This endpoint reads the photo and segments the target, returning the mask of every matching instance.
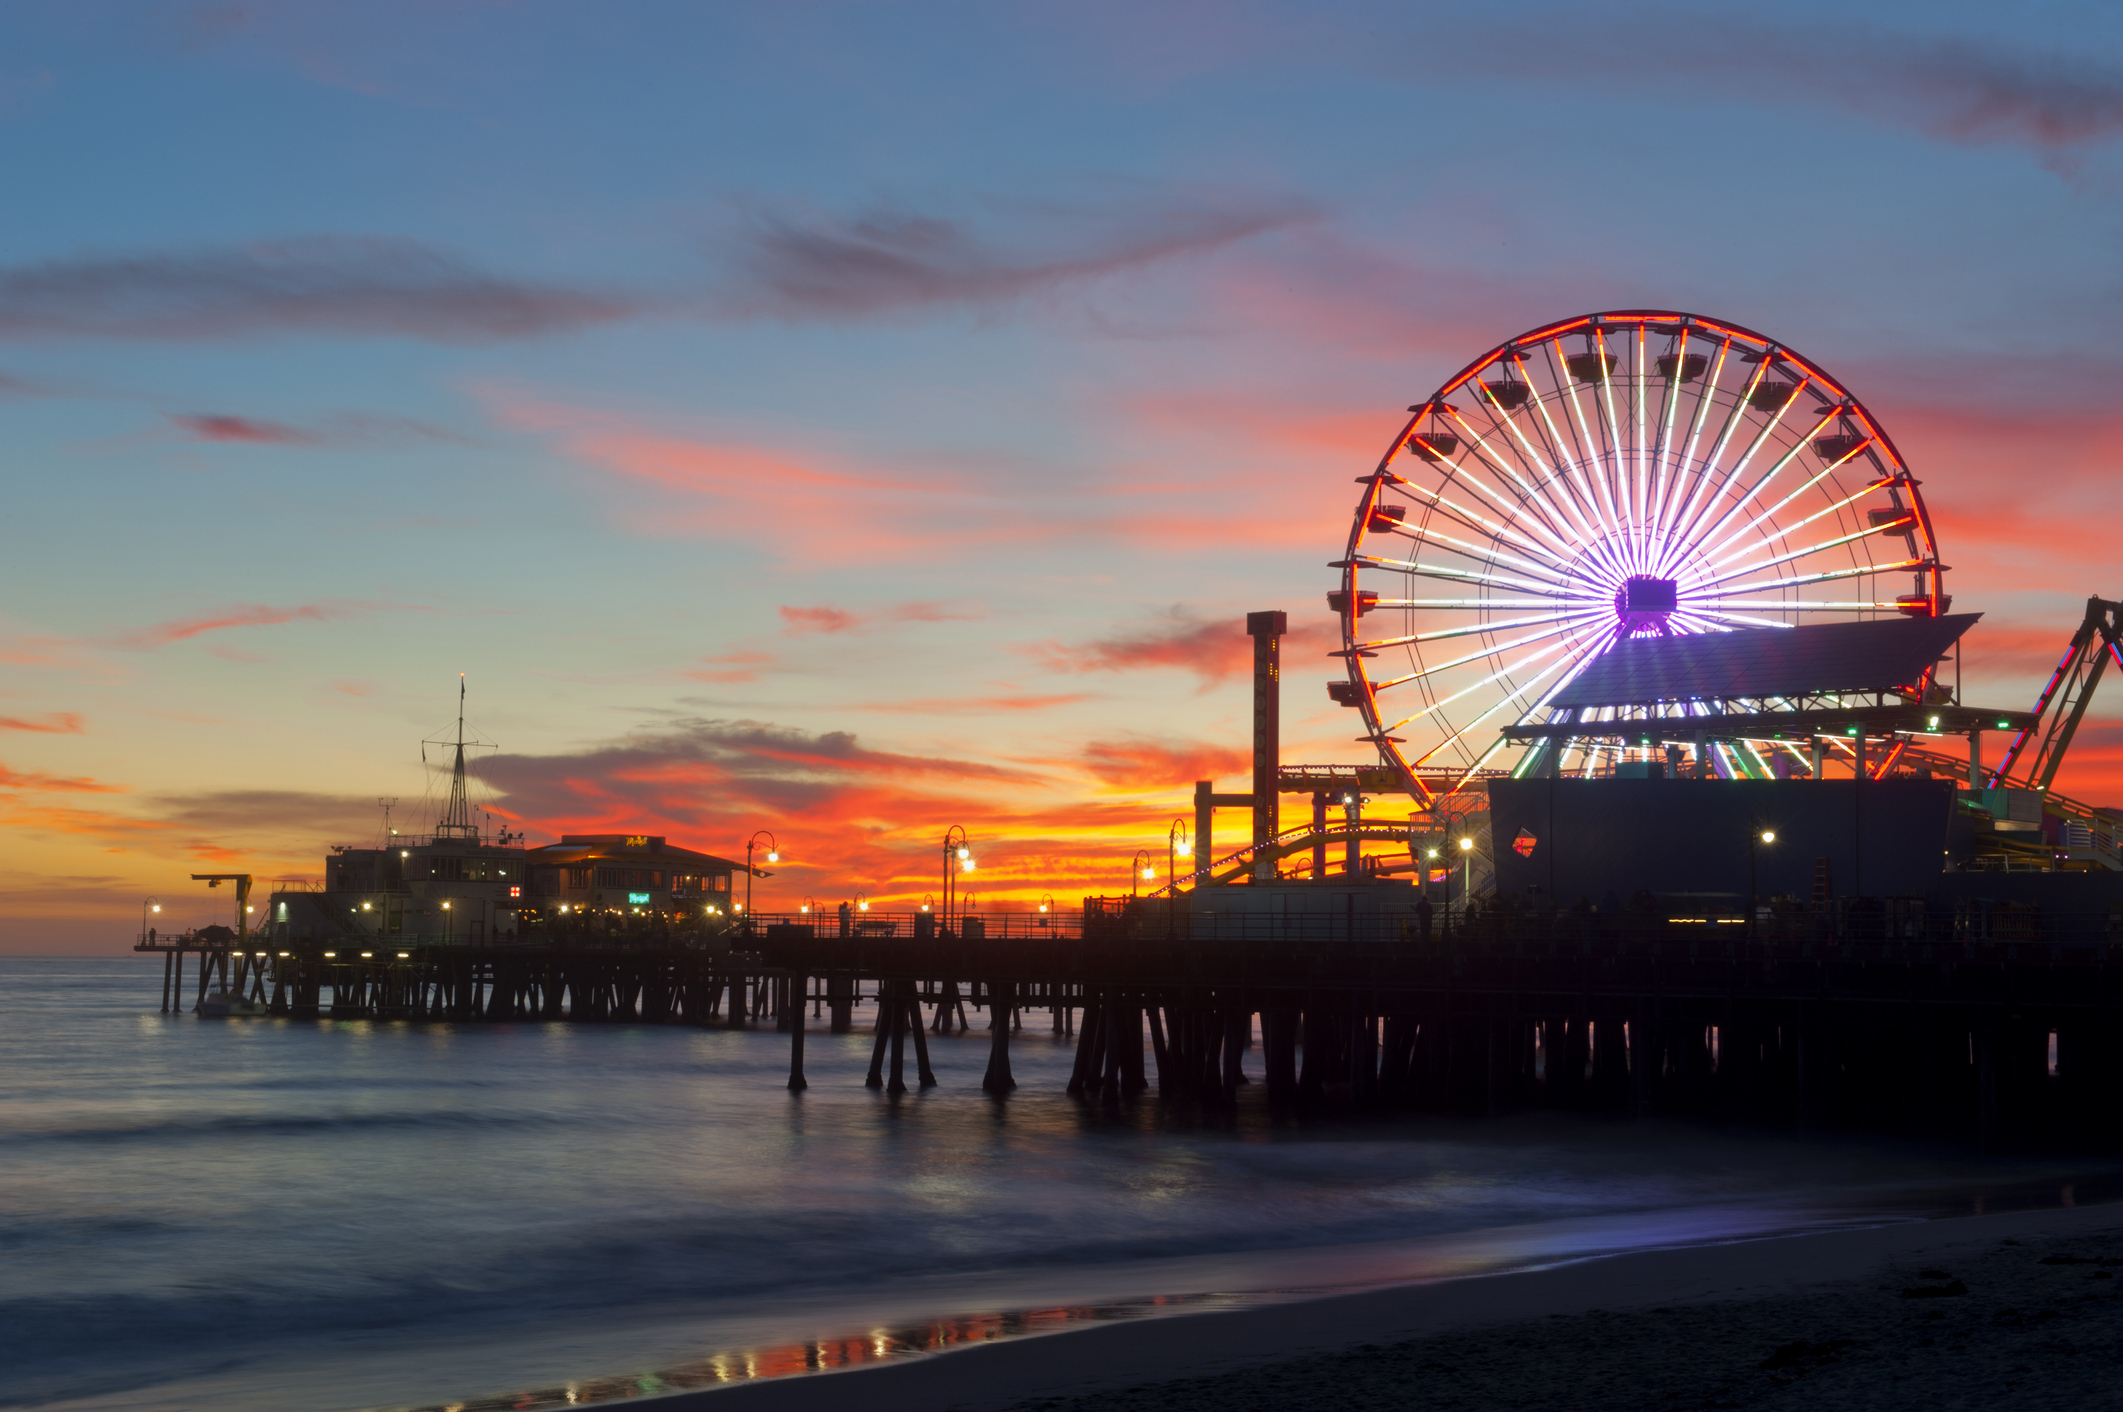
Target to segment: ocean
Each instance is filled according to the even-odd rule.
[[[1390,1282],[1459,1276],[1597,1253],[2107,1196],[2098,1166],[1889,1143],[1539,1114],[1486,1122],[1277,1114],[1250,1088],[1233,1114],[1172,1113],[1150,1097],[1116,1111],[1066,1097],[1070,1050],[1034,1011],[1012,1047],[1019,1092],[1002,1102],[981,1094],[986,1016],[966,1035],[931,1039],[937,1088],[894,1098],[863,1087],[871,1036],[807,1036],[808,1093],[786,1091],[788,1038],[769,1029],[202,1019],[158,1014],[159,960],[0,958],[0,1407],[138,1409],[557,1407],[925,1353],[957,1343]]]

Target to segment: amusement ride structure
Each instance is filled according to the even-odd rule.
[[[1786,345],[1736,324],[1673,311],[1629,310],[1586,315],[1532,329],[1481,354],[1414,406],[1361,488],[1328,607],[1339,617],[1344,674],[1327,685],[1333,701],[1358,712],[1379,766],[1282,766],[1276,754],[1279,613],[1248,616],[1256,647],[1255,770],[1250,794],[1196,786],[1199,871],[1175,884],[1275,878],[1277,860],[1310,851],[1314,879],[1327,876],[1329,849],[1345,850],[1345,872],[1422,870],[1363,855],[1361,844],[1400,837],[1416,848],[1470,828],[1492,781],[1632,776],[1738,780],[1953,776],[1998,808],[2061,818],[2114,854],[2118,823],[2053,791],[2054,779],[2109,657],[2123,663],[2117,604],[2096,598],[2033,712],[1979,709],[1961,699],[1959,641],[1978,615],[1953,613],[1935,527],[1916,480],[1880,420],[1843,384]],[[1220,858],[1210,845],[1212,809],[1251,807],[1252,843]],[[1362,819],[1366,794],[1406,793],[1417,807],[1407,826]],[[1312,794],[1312,821],[1284,830],[1273,802],[1282,793]],[[2001,841],[2025,866],[2042,854],[2043,839]],[[1994,768],[1981,759],[1987,732],[2010,741]]]
[[[1574,709],[1556,704],[1579,674],[1606,650],[1629,638],[1865,620],[1882,614],[1940,618],[1950,603],[1933,527],[1914,479],[1878,419],[1816,364],[1746,328],[1673,312],[1629,311],[1580,317],[1535,329],[1483,353],[1418,405],[1364,486],[1331,604],[1341,616],[1348,679],[1333,694],[1361,711],[1370,738],[1419,799],[1459,788],[1502,762],[1523,775],[1548,765],[1589,775],[1614,762],[1619,745],[1596,731],[1520,741],[1505,729],[1555,721]]]

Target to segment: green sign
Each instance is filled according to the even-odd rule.
[[[652,902],[652,894],[643,892],[629,892],[628,897],[630,905],[645,905]]]

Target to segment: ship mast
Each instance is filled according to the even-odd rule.
[[[445,812],[435,831],[437,837],[478,838],[478,827],[472,820],[467,791],[464,727],[465,679],[460,673],[460,699],[454,754],[451,789]]]

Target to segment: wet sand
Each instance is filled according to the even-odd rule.
[[[1300,1302],[1097,1326],[842,1373],[823,1373],[652,1400],[671,1412],[778,1412],[859,1406],[866,1412],[1156,1412],[1468,1408],[1565,1409],[1743,1407],[2026,1408],[2106,1406],[2123,1384],[2123,1205],[2008,1213],[1610,1257],[1548,1269],[1377,1290]]]

